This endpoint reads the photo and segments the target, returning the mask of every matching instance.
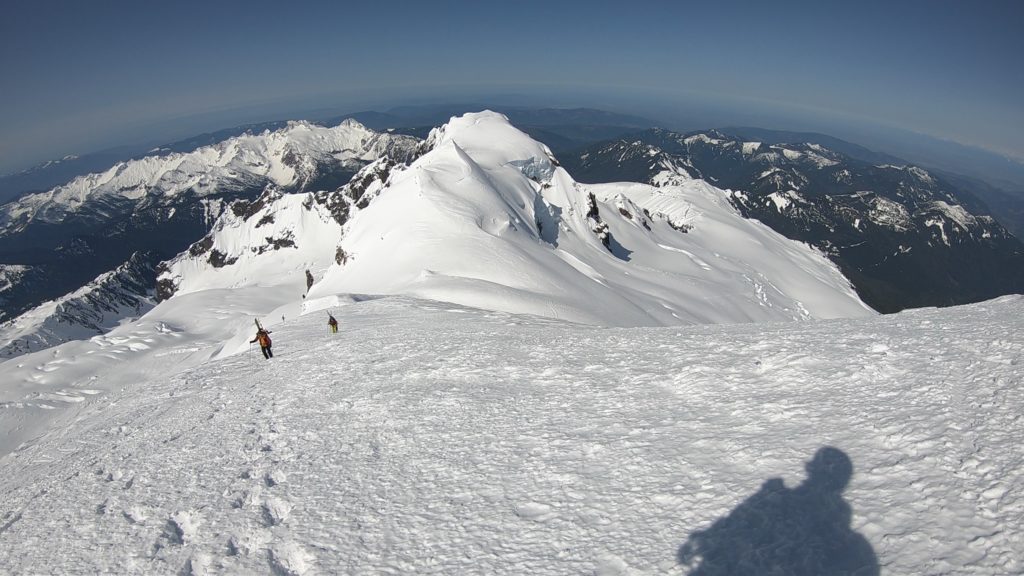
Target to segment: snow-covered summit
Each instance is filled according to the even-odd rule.
[[[514,313],[526,313],[599,325],[656,325],[783,320],[871,315],[836,268],[806,246],[785,239],[758,223],[743,219],[730,205],[724,191],[679,175],[659,187],[638,184],[582,185],[574,181],[545,146],[514,127],[500,113],[485,112],[458,117],[430,133],[429,151],[408,166],[372,167],[357,191],[350,185],[335,192],[261,199],[259,209],[225,214],[209,237],[170,264],[160,280],[178,292],[267,281],[277,270],[296,282],[308,269],[316,280],[307,296],[328,306],[340,294],[401,294]],[[338,219],[324,209],[332,198],[346,198],[345,218]],[[287,245],[271,244],[287,235]]]

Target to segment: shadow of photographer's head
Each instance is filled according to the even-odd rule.
[[[853,474],[853,464],[849,457],[842,451],[830,446],[819,449],[811,460],[805,466],[807,473],[806,485],[812,486],[820,490],[839,492],[843,491],[849,482]]]

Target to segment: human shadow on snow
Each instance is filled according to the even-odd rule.
[[[709,527],[691,535],[678,551],[678,559],[691,576],[743,575],[780,576],[876,576],[881,572],[878,560],[871,546],[863,536],[850,528],[851,508],[840,495],[853,475],[853,464],[844,452],[833,447],[822,447],[806,465],[807,479],[800,485],[790,490],[779,477],[767,480],[756,493]]]

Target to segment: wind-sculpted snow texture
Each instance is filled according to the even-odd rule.
[[[274,324],[275,359],[244,352],[182,370],[169,365],[189,337],[150,338],[151,349],[125,350],[123,357],[165,355],[162,376],[108,376],[117,386],[99,402],[82,402],[72,420],[0,460],[0,572],[29,573],[203,574],[208,573],[345,574],[1010,574],[1024,572],[1024,483],[1021,432],[1024,298],[1012,297],[970,306],[820,322],[640,328],[600,328],[398,297],[339,301],[333,311],[343,329],[331,336],[322,310]],[[70,378],[85,359],[67,358],[53,370]],[[153,312],[198,296],[174,297]]]

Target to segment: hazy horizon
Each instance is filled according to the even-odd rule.
[[[287,7],[269,2],[176,3],[172,5],[143,5],[117,0],[102,3],[40,2],[11,5],[0,29],[0,72],[8,81],[0,96],[0,173],[14,172],[48,160],[124,145],[154,144],[246,123],[299,118],[316,110],[342,113],[439,102],[600,108],[698,128],[735,124],[827,133],[830,126],[877,126],[917,133],[1024,160],[1024,73],[1015,61],[1024,50],[1024,3],[990,2],[974,5],[945,1],[870,2],[840,7],[810,2],[757,3],[727,2],[706,6],[643,1],[625,6],[610,2],[524,2],[509,10],[450,1],[427,4],[398,2],[385,8],[315,1]]]

